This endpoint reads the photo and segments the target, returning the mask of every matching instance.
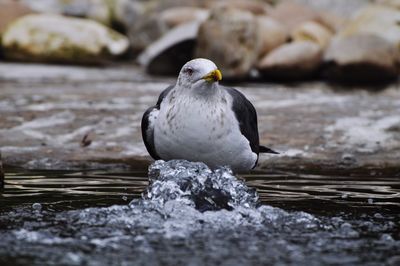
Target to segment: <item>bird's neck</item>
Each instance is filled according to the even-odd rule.
[[[198,84],[194,84],[189,88],[184,88],[182,94],[186,94],[186,96],[200,99],[211,100],[214,98],[218,97],[220,93],[220,91],[219,87],[217,83],[204,83],[200,85],[202,86],[195,86]]]

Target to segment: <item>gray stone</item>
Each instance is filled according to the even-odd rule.
[[[52,62],[87,63],[97,63],[123,54],[129,48],[129,42],[126,37],[94,21],[46,14],[39,14],[25,16],[12,23],[4,33],[2,39],[2,44],[6,58],[29,61]]]
[[[199,22],[192,22],[176,27],[148,47],[143,53],[139,55],[138,60],[141,65],[143,65],[148,73],[162,75],[177,75],[182,66],[188,61],[192,59],[199,26]]]
[[[365,34],[358,34],[358,35],[347,37],[342,37],[338,36],[334,38],[325,53],[324,58],[325,65],[324,70],[324,76],[330,79],[338,81],[355,82],[384,82],[392,80],[398,77],[397,63],[399,59],[399,53],[393,45],[385,39],[377,35]]]
[[[119,66],[100,68],[89,68],[69,66],[53,66],[28,64],[2,63],[0,67],[0,126],[0,145],[4,163],[35,168],[66,168],[72,165],[83,167],[90,167],[94,164],[115,163],[134,166],[143,170],[151,160],[142,142],[140,127],[140,121],[144,110],[156,102],[159,93],[169,85],[175,83],[175,78],[149,77],[139,68],[132,66]],[[259,168],[267,169],[329,171],[340,172],[356,168],[381,167],[387,169],[400,167],[400,119],[398,112],[400,101],[399,89],[396,83],[371,93],[361,87],[356,87],[350,92],[344,92],[342,87],[318,82],[292,84],[242,84],[236,87],[244,93],[254,104],[257,110],[261,143],[280,152],[279,155],[261,155]],[[82,146],[81,141],[88,132],[92,141],[89,146]]]
[[[209,19],[204,22],[200,27],[198,35],[196,53],[196,57],[201,57],[208,58],[216,63],[222,71],[224,78],[233,79],[240,79],[246,77],[258,59],[261,43],[258,33],[258,24],[256,18],[252,13],[230,8],[213,9]]]
[[[261,60],[258,66],[260,73],[267,78],[280,79],[286,80],[291,79],[301,79],[308,78],[313,75],[320,65],[322,61],[322,48],[316,43],[309,41],[299,41],[285,44],[273,50],[262,59]]]

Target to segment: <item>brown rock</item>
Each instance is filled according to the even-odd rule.
[[[250,12],[229,8],[219,8],[212,11],[209,19],[204,22],[200,27],[197,40],[196,57],[203,57],[208,58],[216,63],[222,71],[224,78],[233,79],[239,79],[247,76],[251,68],[257,60],[259,54],[260,44],[258,37],[258,24],[254,15]]]
[[[259,33],[259,37],[261,41],[260,56],[263,56],[269,52],[273,49],[287,42],[289,35],[287,30],[285,26],[281,23],[269,17],[265,16],[260,16],[257,18]]]
[[[19,2],[6,0],[8,1],[0,1],[0,35],[1,35],[9,24],[16,19],[30,13],[34,12],[29,8],[23,4]]]
[[[285,44],[273,50],[261,60],[258,66],[260,73],[266,77],[278,79],[297,79],[306,78],[312,75],[320,65],[322,56],[322,50],[319,45],[309,41],[299,41]]]
[[[276,7],[269,12],[269,16],[285,24],[289,31],[290,32],[300,24],[305,22],[314,20],[315,21],[319,21],[320,17],[319,13],[315,10],[305,5],[302,5],[291,2],[284,1],[276,6]]]
[[[311,41],[318,44],[319,45],[323,48],[325,48],[329,43],[333,35],[331,31],[329,29],[318,23],[313,21],[309,21],[301,24],[296,28],[294,30],[291,36],[294,41]]]
[[[178,7],[170,8],[165,10],[160,13],[160,18],[168,27],[172,28],[181,24],[187,23],[193,21],[202,21],[206,20],[209,15],[209,11],[208,10],[203,8],[193,7],[183,6],[185,7]]]
[[[314,21],[319,23],[329,29],[330,31],[335,32],[342,27],[346,20],[345,18],[339,15],[332,13],[327,10],[317,10],[312,7],[305,4],[300,4],[288,1],[284,1],[277,5],[276,8],[272,9],[269,13],[270,16],[286,25],[291,34],[299,25],[309,21]]]
[[[338,36],[333,39],[324,56],[324,61],[326,65],[324,75],[329,78],[334,80],[356,82],[368,82],[387,81],[397,77],[396,63],[399,57],[398,52],[395,47],[388,41],[382,37],[371,34],[359,34],[348,37]]]

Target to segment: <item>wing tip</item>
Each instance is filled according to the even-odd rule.
[[[262,153],[278,154],[280,153],[278,152],[273,150],[267,147],[263,146],[260,145],[259,148],[259,152]]]

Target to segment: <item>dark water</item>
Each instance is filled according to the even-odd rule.
[[[189,196],[193,191],[179,191],[177,198],[170,198],[171,190],[175,191],[176,180],[166,180],[145,200],[140,198],[148,183],[147,172],[130,170],[118,171],[108,170],[71,171],[29,170],[6,167],[5,187],[0,194],[0,265],[236,265],[291,265],[295,264],[318,265],[400,265],[400,170],[387,171],[373,170],[354,171],[350,174],[333,175],[281,172],[256,172],[242,177],[250,188],[256,188],[261,206],[255,207],[243,202],[229,210],[198,212]],[[233,198],[248,195],[235,183],[224,184]],[[205,170],[189,165],[184,170],[190,170],[200,181]],[[231,180],[229,173],[221,173]],[[162,204],[157,199],[163,199]]]

